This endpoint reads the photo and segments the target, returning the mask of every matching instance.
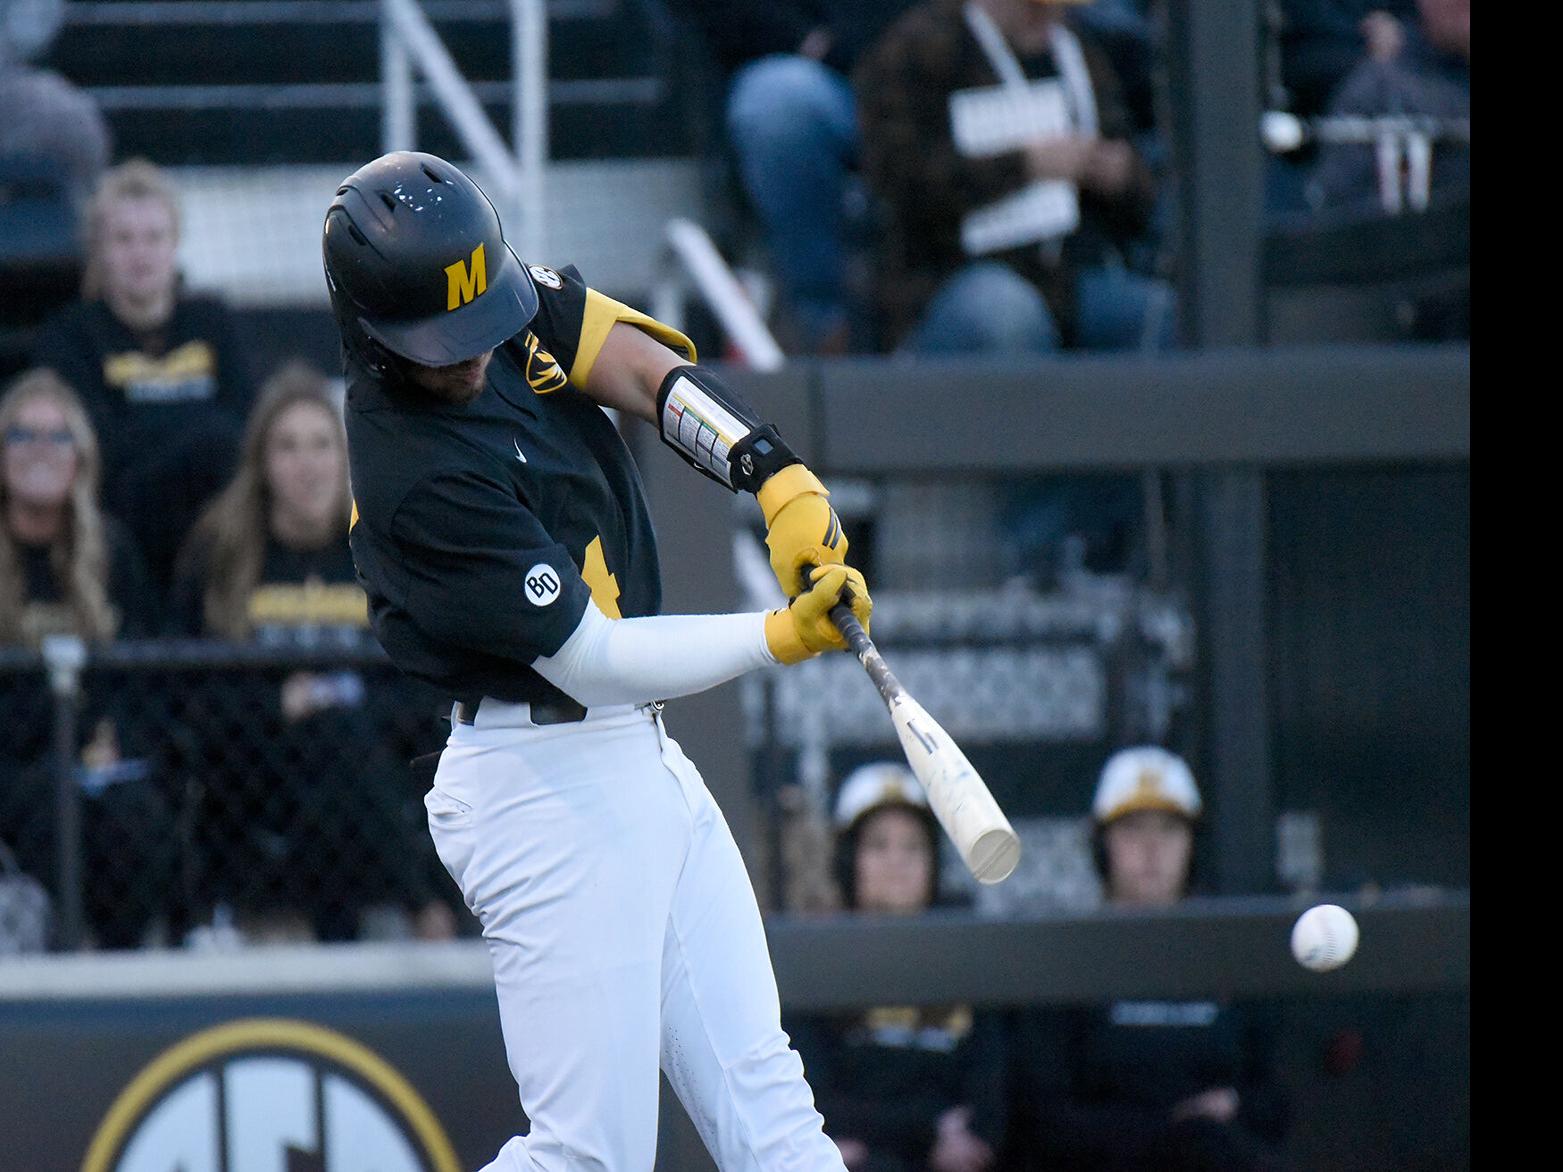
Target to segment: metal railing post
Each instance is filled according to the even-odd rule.
[[[665,227],[666,236],[674,257],[681,263],[741,354],[743,363],[756,371],[780,370],[786,363],[785,355],[707,233],[700,225],[683,218],[673,218]]]
[[[406,46],[398,31],[386,0],[381,0],[382,16],[380,28],[381,72],[384,89],[384,100],[382,110],[382,148],[386,152],[416,149],[416,113],[412,66]]]
[[[512,148],[518,167],[521,255],[525,262],[555,260],[544,253],[547,239],[546,166],[549,155],[549,134],[547,100],[548,68],[548,41],[546,7],[542,0],[511,0],[512,60],[514,90]]]
[[[44,638],[41,649],[47,670],[53,702],[53,734],[52,761],[55,785],[55,808],[57,896],[59,907],[59,945],[65,950],[75,950],[81,946],[83,927],[80,791],[76,774],[76,734],[81,692],[81,673],[86,661],[85,643],[75,635],[55,635]]]
[[[518,196],[519,181],[515,157],[494,127],[471,88],[457,68],[446,47],[415,0],[383,0],[385,18],[391,25],[393,34],[402,45],[437,96],[465,148],[472,154],[506,202],[513,206]]]

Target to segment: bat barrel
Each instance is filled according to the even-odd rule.
[[[989,828],[979,835],[966,851],[968,865],[974,876],[985,885],[992,885],[1003,881],[1014,871],[1020,859],[1021,851],[1019,840],[1010,827],[1006,826]]]
[[[905,693],[846,602],[833,606],[829,616],[858,658],[886,702],[908,762],[928,796],[930,808],[955,843],[972,874],[985,885],[1001,882],[1014,871],[1020,856],[1020,842],[988,788],[944,729]]]

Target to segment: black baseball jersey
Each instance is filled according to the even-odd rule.
[[[617,320],[633,324],[695,361],[694,346],[681,334],[587,287],[574,267],[558,272],[535,264],[527,269],[539,295],[539,309],[527,329],[495,350],[483,392],[471,403],[457,406],[394,380],[376,378],[349,357],[346,420],[355,508],[350,543],[377,636],[398,667],[462,700],[490,696],[509,701],[559,702],[565,697],[528,666],[535,658],[557,652],[578,624],[590,600],[611,618],[653,615],[661,608],[660,574],[653,528],[633,460],[608,415],[581,391],[607,334]]]

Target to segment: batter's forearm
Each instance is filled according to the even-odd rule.
[[[538,658],[531,666],[550,683],[583,705],[638,703],[695,694],[732,679],[751,670],[777,662],[767,647],[764,613],[691,616],[661,616],[610,620],[590,604],[575,631],[555,655]]]

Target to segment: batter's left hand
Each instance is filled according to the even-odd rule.
[[[854,615],[867,632],[872,611],[872,601],[861,573],[851,567],[832,565],[817,567],[810,572],[810,589],[792,602],[788,609],[771,612],[766,618],[765,633],[768,646],[779,663],[796,664],[828,650],[845,650],[848,644],[830,617],[829,611],[839,602],[847,601]]]
[[[818,478],[803,465],[794,464],[773,475],[762,485],[757,494],[768,528],[766,543],[770,551],[770,565],[785,595],[789,598],[799,595],[804,567],[843,564],[849,545],[837,516],[827,501],[828,492]]]

